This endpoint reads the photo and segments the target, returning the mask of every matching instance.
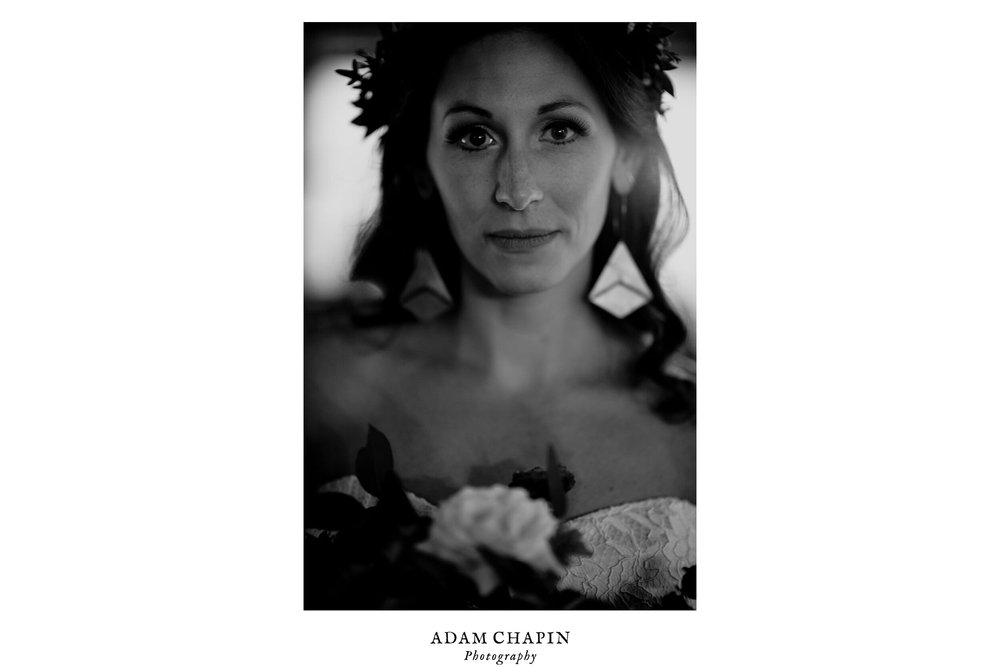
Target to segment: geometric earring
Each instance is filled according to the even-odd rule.
[[[652,300],[653,294],[624,242],[619,240],[589,295],[589,301],[617,318],[623,319]],[[626,194],[620,194],[620,207],[617,218],[611,217],[612,232],[620,238],[620,227],[625,224],[628,200]],[[630,174],[624,184],[626,191],[630,190],[633,182]]]
[[[427,321],[435,318],[452,308],[454,302],[429,252],[422,248],[415,253],[415,268],[400,297],[400,304],[421,321]]]
[[[652,292],[644,280],[636,264],[623,241],[619,241],[589,295],[589,301],[618,318],[622,319],[651,301],[653,297]]]

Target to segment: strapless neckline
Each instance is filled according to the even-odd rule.
[[[598,508],[565,520],[565,524],[590,519],[598,519],[603,516],[613,514],[632,507],[643,507],[651,503],[678,503],[694,510],[695,504],[686,500],[671,496],[655,496],[649,498],[634,500]],[[362,486],[357,476],[352,474],[329,482],[318,489],[319,493],[332,492],[338,492],[350,495],[360,501],[365,508],[375,505],[377,498],[368,493]],[[425,517],[436,509],[436,504],[411,492],[406,493],[418,514]]]

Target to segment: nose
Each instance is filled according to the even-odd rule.
[[[515,211],[524,211],[533,202],[540,201],[543,197],[542,191],[533,177],[531,166],[525,151],[516,147],[508,147],[498,159],[497,172],[497,183],[494,197],[496,202]]]

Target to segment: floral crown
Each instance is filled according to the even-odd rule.
[[[381,24],[382,39],[377,43],[374,56],[359,50],[351,68],[335,70],[349,79],[349,85],[359,90],[359,98],[352,104],[362,110],[352,123],[366,128],[366,136],[393,122],[403,108],[409,93],[408,83],[421,72],[419,54],[426,49],[429,41],[420,24]],[[600,38],[607,41],[620,51],[629,69],[641,82],[651,105],[661,114],[665,112],[662,100],[664,92],[674,96],[673,85],[666,72],[675,69],[680,60],[676,53],[669,50],[669,36],[674,32],[663,24],[649,23],[630,23],[626,24],[585,24],[585,30],[600,31]]]

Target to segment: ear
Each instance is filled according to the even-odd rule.
[[[616,193],[621,196],[628,195],[633,187],[641,161],[641,153],[627,146],[619,145],[613,166],[612,177],[612,184]]]
[[[432,176],[427,168],[420,168],[415,170],[413,178],[418,195],[425,201],[430,200],[434,195],[436,191]]]

